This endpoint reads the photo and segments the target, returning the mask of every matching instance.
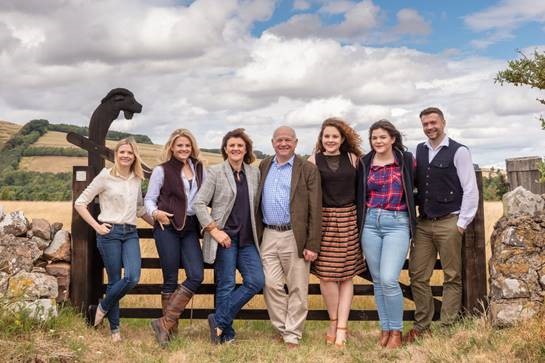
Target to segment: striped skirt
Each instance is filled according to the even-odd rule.
[[[311,266],[311,272],[321,279],[328,281],[341,281],[349,279],[361,273],[365,270],[365,266],[359,240],[359,236],[357,226],[357,214],[355,205],[348,205],[350,206],[330,208],[326,207],[322,208],[322,238],[318,257]]]

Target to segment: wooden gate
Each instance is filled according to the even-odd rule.
[[[106,287],[103,281],[103,265],[95,241],[95,231],[86,223],[73,208],[72,217],[72,252],[71,303],[85,313],[89,305],[97,303],[99,298],[103,296]],[[482,195],[482,177],[481,170],[476,171],[479,190],[479,207],[476,217],[466,230],[463,243],[463,311],[474,313],[482,310],[486,303],[487,290],[486,277],[484,214]],[[104,103],[104,99],[91,118],[89,139],[76,134],[68,134],[67,139],[74,144],[87,150],[89,154],[89,166],[74,166],[73,171],[73,179],[72,188],[74,201],[104,166],[104,158],[113,161],[113,152],[105,147],[105,139],[109,126],[123,108],[104,116],[96,113]],[[121,317],[144,318],[152,318],[161,316],[161,309],[158,305],[155,309],[138,307],[121,309]],[[373,296],[373,289],[369,272],[361,275],[365,283],[354,283],[354,296]],[[258,320],[269,319],[264,306],[260,309],[244,309],[238,314],[237,319]],[[161,294],[161,284],[139,284],[128,293],[134,295],[146,295]],[[214,311],[214,306],[185,309],[182,317],[191,317],[197,319],[204,319]],[[363,310],[351,309],[349,320],[378,320],[377,310]],[[434,319],[438,320],[441,304],[442,286],[432,286],[432,290],[436,309]],[[308,320],[329,320],[327,310],[309,310]],[[160,269],[158,258],[142,258],[142,269]],[[215,284],[205,281],[196,293],[203,295],[213,295],[215,291]],[[153,239],[152,230],[148,228],[137,229],[141,239]],[[309,295],[320,295],[320,285],[312,282],[309,286]],[[405,298],[412,300],[410,286],[400,283]],[[414,310],[404,310],[403,320],[414,320]],[[96,218],[99,209],[98,200],[88,207]],[[441,270],[440,260],[436,261],[435,270]],[[402,269],[407,270],[408,260]],[[205,264],[206,270],[214,267]],[[131,112],[140,112],[133,108]],[[109,94],[116,93],[113,89]]]

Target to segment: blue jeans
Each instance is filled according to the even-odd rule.
[[[369,208],[366,215],[362,238],[362,247],[374,284],[374,294],[382,330],[402,330],[403,300],[402,292],[398,282],[400,273],[408,253],[410,237],[408,212],[392,211],[375,208]]]
[[[175,291],[178,286],[178,274],[180,267],[184,268],[186,275],[186,280],[181,284],[192,292],[195,293],[202,283],[204,276],[204,265],[202,252],[198,237],[197,232],[193,230],[187,231],[177,231],[170,225],[166,225],[163,230],[159,227],[155,227],[153,232],[163,275],[163,281],[162,293],[171,293]]]
[[[254,244],[238,247],[238,240],[233,238],[231,246],[228,249],[218,245],[217,253],[214,268],[216,283],[216,301],[215,320],[217,325],[223,331],[222,338],[228,340],[234,338],[235,333],[232,327],[232,323],[237,314],[248,301],[256,294],[264,288],[265,280],[261,259]],[[243,284],[236,288],[236,268],[242,274]]]
[[[120,322],[119,300],[131,289],[136,286],[140,278],[141,266],[141,258],[139,241],[136,226],[125,224],[113,224],[109,233],[105,235],[97,235],[97,247],[101,255],[108,277],[108,282],[105,296],[99,304],[99,308],[106,313],[110,324],[110,328],[112,332],[118,331]],[[123,267],[125,276],[121,279],[121,273]]]

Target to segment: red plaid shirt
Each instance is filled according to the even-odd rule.
[[[381,166],[372,165],[369,174],[367,181],[367,208],[377,208],[395,211],[406,211],[407,207],[403,197],[403,187],[401,175],[401,169],[396,159],[392,164]]]

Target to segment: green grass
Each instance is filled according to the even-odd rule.
[[[59,316],[41,324],[22,317],[9,317],[1,313],[0,346],[0,357],[7,362],[31,361],[38,359],[45,361],[75,361],[90,362],[105,361],[128,362],[268,362],[280,363],[317,362],[379,362],[386,361],[415,362],[495,362],[499,361],[520,362],[545,361],[545,330],[541,316],[509,329],[493,329],[485,317],[465,318],[449,329],[434,327],[432,336],[423,339],[412,345],[396,350],[387,350],[377,347],[378,326],[376,322],[349,322],[349,342],[343,351],[324,344],[323,335],[328,323],[321,321],[308,321],[305,326],[305,335],[298,350],[289,350],[275,339],[277,334],[268,321],[234,321],[237,333],[236,342],[228,345],[212,346],[209,341],[207,322],[203,320],[181,321],[179,336],[171,341],[166,349],[159,348],[152,335],[147,319],[122,319],[122,333],[124,340],[119,344],[111,343],[107,325],[95,330],[86,326],[81,316],[73,308],[65,307],[60,310]]]

